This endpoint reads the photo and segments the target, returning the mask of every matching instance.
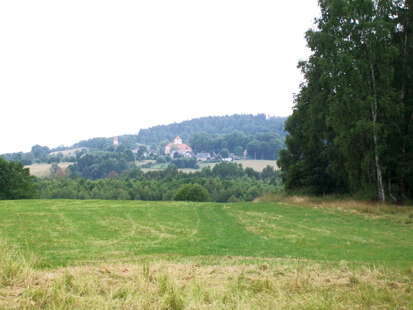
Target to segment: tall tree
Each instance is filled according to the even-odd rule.
[[[384,181],[385,177],[389,178],[389,190],[397,176],[403,187],[406,183],[397,166],[405,166],[407,160],[411,157],[411,147],[406,148],[410,122],[403,113],[411,104],[405,97],[406,92],[411,92],[411,66],[406,68],[405,64],[412,63],[406,43],[412,35],[408,23],[411,10],[406,1],[376,0],[320,0],[321,17],[317,22],[317,29],[307,31],[307,42],[313,53],[308,61],[301,64],[306,80],[297,99],[293,115],[287,122],[287,129],[291,133],[286,142],[288,150],[282,152],[280,161],[287,187],[295,188],[315,186],[319,189],[323,187],[319,183],[326,176],[330,177],[334,184],[326,189],[335,190],[341,186],[348,187],[347,191],[373,190],[382,202],[386,200]],[[336,169],[340,166],[346,168],[344,173]],[[314,183],[308,183],[309,179],[319,179]],[[327,161],[323,164],[317,163],[320,159]],[[410,155],[397,156],[399,152]],[[391,145],[389,141],[399,141]],[[396,155],[398,163],[393,162]]]

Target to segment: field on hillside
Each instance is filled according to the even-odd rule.
[[[242,164],[244,169],[248,167],[252,168],[255,170],[260,172],[268,165],[272,166],[276,171],[278,168],[275,161],[269,160],[241,160],[239,161],[235,161],[232,163]],[[29,168],[31,174],[35,176],[41,178],[50,176],[50,170],[51,164],[41,163],[43,164],[34,164],[25,166],[25,168]],[[148,163],[154,163],[154,160],[146,160],[144,161],[137,161],[136,164],[138,167]],[[212,168],[217,164],[215,163],[200,163],[200,170],[204,167],[209,166]],[[62,163],[58,163],[58,166],[64,169],[73,163],[60,162]],[[178,169],[185,172],[191,172],[200,171],[199,169]],[[151,171],[155,171],[160,169],[152,168],[142,168],[143,172]]]
[[[30,174],[40,178],[47,177],[50,175],[50,170],[51,164],[43,163],[38,164],[26,165],[25,168],[29,168],[30,172]],[[67,168],[68,166],[74,164],[71,162],[60,162],[62,163],[58,163],[58,166],[63,169]]]
[[[239,161],[235,161],[235,163],[241,163],[244,169],[248,167],[260,172],[268,165],[273,167],[275,169],[273,170],[278,170],[278,167],[275,160],[243,160]]]
[[[233,204],[157,202],[46,200],[0,201],[0,308],[110,308],[127,309],[153,308],[162,309],[283,308],[294,309],[371,308],[413,308],[413,227],[408,212],[404,215],[406,219],[366,215],[350,212],[280,203],[239,203]]]
[[[238,160],[237,161],[233,161],[232,163],[241,164],[245,170],[245,168],[251,168],[255,170],[256,171],[261,172],[267,165],[271,166],[275,169],[273,170],[278,170],[278,167],[275,160]],[[212,168],[217,164],[215,163],[200,163],[200,170],[204,167],[209,166]]]
[[[81,152],[82,150],[86,150],[90,149],[86,147],[81,147],[79,148],[75,148],[67,150],[51,152],[49,155],[58,155],[60,153],[64,156],[76,156],[76,152]]]
[[[264,168],[268,166],[273,166],[274,170],[278,170],[278,167],[275,160],[238,160],[231,163],[233,163],[242,165],[244,169],[247,168],[251,168],[259,172],[261,172]],[[199,164],[200,168],[198,169],[188,169],[190,168],[183,169],[179,169],[180,171],[187,172],[194,172],[199,171],[203,168],[208,166],[212,168],[218,163],[212,163],[200,162]],[[147,171],[155,171],[160,169],[154,168],[143,168],[142,170],[146,172]],[[149,161],[145,161],[141,162],[135,162],[138,166],[148,162],[151,162]],[[163,164],[164,167],[167,167],[167,164]]]

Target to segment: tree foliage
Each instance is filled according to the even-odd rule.
[[[174,196],[173,199],[177,201],[186,201],[203,202],[210,201],[210,196],[207,190],[200,185],[198,184],[185,184],[180,187]]]
[[[134,157],[132,153],[132,156],[127,150],[124,152],[90,152],[83,154],[78,152],[77,160],[75,164],[70,167],[72,174],[81,176],[87,178],[95,179],[104,178],[108,177],[110,173],[113,177],[113,172],[120,174],[124,171],[130,171],[135,165],[129,161],[134,161]]]
[[[279,183],[279,173],[271,169],[265,169],[262,174],[249,168],[244,170],[240,165],[225,162],[215,165],[213,169],[207,167],[195,173],[186,173],[179,171],[175,165],[170,165],[165,170],[144,172],[137,167],[129,172],[119,175],[109,172],[109,178],[95,180],[72,176],[68,178],[38,180],[38,198],[53,199],[102,199],[143,200],[171,200],[182,185],[189,184],[198,184],[207,190],[211,201],[219,202],[250,201],[268,192],[275,190]]]
[[[221,153],[224,149],[229,152],[234,153],[239,156],[243,155],[243,150],[247,150],[248,157],[255,159],[262,159],[273,160],[278,158],[279,151],[283,148],[284,144],[281,137],[276,132],[259,132],[255,134],[245,134],[239,131],[235,131],[231,133],[223,135],[211,135],[205,132],[196,133],[190,138],[189,142],[194,152],[198,152]],[[227,152],[223,152],[227,155],[225,157],[221,154],[223,158],[228,156]]]
[[[36,190],[35,186],[33,182],[33,177],[29,174],[29,170],[23,167],[21,162],[16,163],[7,161],[2,157],[0,157],[0,200],[25,199],[34,198],[36,195]]]
[[[280,137],[284,137],[284,123],[286,118],[282,117],[268,117],[264,114],[256,115],[244,115],[216,116],[204,117],[173,124],[156,126],[146,129],[141,129],[137,137],[137,142],[147,144],[155,143],[158,145],[164,139],[171,142],[178,134],[183,140],[187,141],[195,135],[202,132],[208,135],[228,135],[237,131],[246,135],[270,132],[277,133]],[[236,146],[231,140],[228,145],[217,148],[217,153],[225,146],[231,151],[238,145],[242,144],[235,140]],[[208,152],[211,146],[206,149],[197,150],[197,152]],[[232,138],[237,140],[237,134]]]
[[[307,42],[312,51],[310,58],[299,65],[306,78],[296,99],[293,114],[286,122],[286,129],[289,133],[286,139],[287,150],[281,151],[278,164],[282,168],[286,189],[304,189],[317,194],[336,192],[350,192],[363,191],[372,193],[378,198],[385,201],[385,191],[400,203],[406,194],[412,194],[413,180],[413,97],[413,69],[412,6],[408,1],[375,0],[352,1],[348,0],[319,0],[322,15],[317,21],[317,29],[309,30],[306,35]],[[393,196],[393,188],[397,189],[397,198]]]

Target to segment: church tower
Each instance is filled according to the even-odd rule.
[[[182,140],[178,135],[174,140],[174,144],[182,144]]]

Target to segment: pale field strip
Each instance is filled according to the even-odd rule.
[[[274,170],[279,170],[276,161],[270,160],[242,160],[238,161],[234,161],[231,163],[240,164],[245,168],[251,168],[256,171],[261,172],[268,165],[274,168]],[[50,170],[51,164],[43,163],[39,164],[26,165],[25,168],[29,168],[30,174],[40,178],[42,178],[50,176]],[[212,169],[217,163],[200,163],[200,169],[179,169],[180,171],[187,172],[195,172],[199,171],[203,168],[208,166]],[[74,163],[68,162],[62,162],[57,164],[60,168],[65,169]],[[138,167],[148,163],[154,163],[154,160],[146,160],[144,161],[139,161],[135,162]],[[141,168],[143,172],[154,171],[158,171],[161,169],[153,168]]]
[[[0,287],[0,307],[4,309],[28,308],[33,309],[53,308],[100,309],[229,309],[352,309],[409,309],[413,302],[411,275],[389,269],[361,267],[355,270],[347,266],[345,262],[336,267],[326,266],[322,263],[303,261],[300,265],[296,259],[281,259],[251,260],[247,257],[228,257],[219,259],[220,263],[203,265],[195,258],[184,258],[179,262],[152,256],[142,258],[134,264],[116,263],[71,267],[65,267],[49,270],[37,270],[26,267],[22,268],[9,283]]]
[[[81,147],[79,148],[75,148],[67,150],[59,151],[57,151],[49,153],[49,155],[57,156],[60,152],[63,156],[75,156],[77,151],[87,150],[90,148],[85,147]]]
[[[279,170],[278,165],[277,167],[276,161],[272,160],[236,160],[238,161],[233,161],[230,163],[241,164],[244,170],[246,168],[251,168],[255,170],[255,171],[262,172],[263,169],[269,165],[270,166],[274,168],[274,170]],[[201,163],[199,164],[201,169],[204,167],[208,166],[212,168],[218,163]]]
[[[50,176],[50,168],[52,164],[42,163],[38,164],[38,163],[30,165],[26,165],[25,168],[29,168],[30,174],[40,178],[46,177]],[[59,165],[58,166],[63,169],[65,169],[74,163],[70,162],[62,162],[57,164]]]

